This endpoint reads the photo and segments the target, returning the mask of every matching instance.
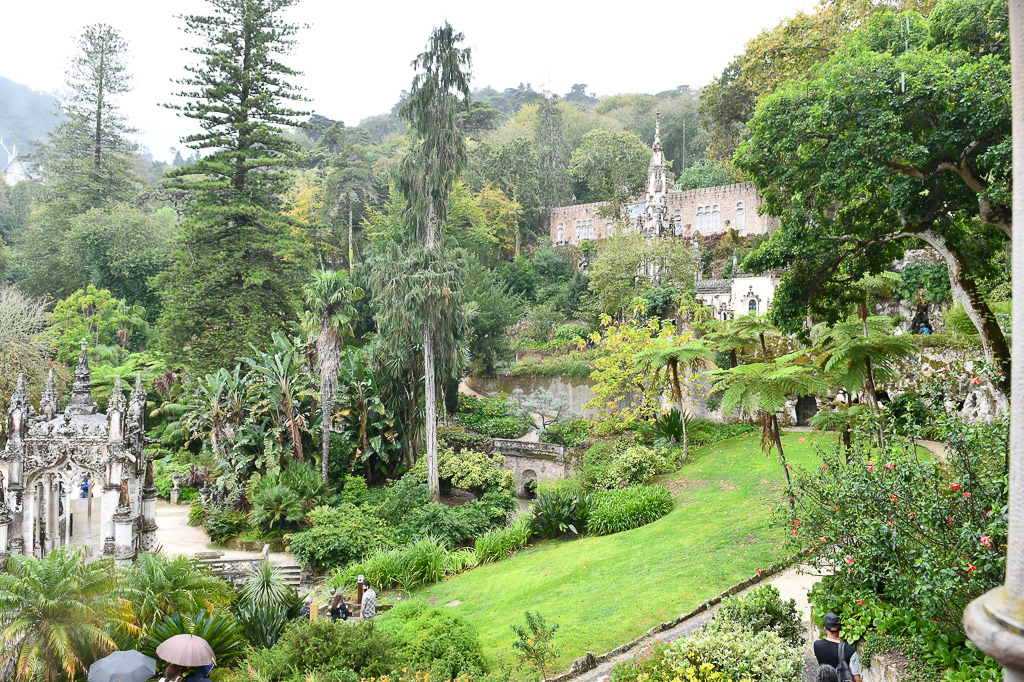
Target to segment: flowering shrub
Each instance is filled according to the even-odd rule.
[[[513,653],[518,669],[523,670],[533,670],[540,674],[541,679],[546,681],[549,667],[551,663],[557,656],[557,652],[552,642],[554,635],[558,629],[558,625],[548,626],[541,614],[533,614],[528,611],[524,614],[526,621],[526,628],[513,624],[512,629],[517,638],[512,644]]]
[[[669,513],[673,507],[673,500],[668,490],[659,486],[645,486],[641,485],[596,493],[591,496],[592,506],[587,522],[588,532],[595,535],[606,535],[641,527],[656,520]]]
[[[754,632],[772,631],[791,646],[802,646],[804,635],[804,629],[794,600],[783,601],[777,588],[771,585],[763,585],[740,597],[730,597],[723,602],[710,627],[715,630],[745,628]]]
[[[824,449],[820,466],[794,474],[795,511],[784,505],[775,511],[775,522],[788,527],[790,543],[817,567],[837,574],[840,582],[914,610],[959,632],[962,612],[969,601],[1004,581],[1007,522],[1007,420],[998,420],[992,424],[968,423],[953,414],[938,413],[933,421],[946,446],[946,462],[920,456],[913,441],[890,438],[886,449],[875,448],[868,442],[858,442],[849,454]]]
[[[644,650],[634,659],[621,663],[614,668],[611,677],[613,682],[673,682],[680,680],[703,682],[799,682],[803,667],[802,647],[789,645],[774,632],[769,629],[758,633],[732,626],[727,626],[719,629],[704,628],[684,638],[668,643],[656,643]]]

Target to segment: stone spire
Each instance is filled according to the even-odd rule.
[[[108,414],[116,410],[120,415],[124,415],[127,409],[127,401],[124,394],[121,381],[119,374],[115,379],[112,393],[108,401]]]
[[[24,374],[19,374],[16,387],[10,398],[9,413],[17,409],[26,410],[28,406],[28,396],[26,387]]]
[[[137,373],[135,385],[130,394],[130,403],[140,403],[144,405],[146,400],[146,393],[143,384],[141,373],[141,371]]]
[[[59,394],[56,387],[52,369],[50,369],[45,387],[42,393],[40,403],[40,410],[47,421],[54,419],[58,413],[59,405]]]
[[[81,351],[76,369],[71,401],[65,411],[66,415],[88,415],[97,413],[97,406],[91,394],[91,372],[88,361],[87,350],[87,341],[84,337],[81,341]]]
[[[660,137],[660,111],[656,111],[656,122],[655,135],[653,144],[652,148],[654,152],[659,152],[663,151],[662,143]]]
[[[660,135],[660,110],[656,115],[656,124],[655,135],[652,147],[652,156],[648,169],[648,178],[643,215],[638,217],[638,227],[640,231],[653,235],[671,234],[671,221],[668,214],[667,197],[667,172]]]

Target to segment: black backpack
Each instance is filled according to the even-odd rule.
[[[846,659],[844,648],[846,644],[840,640],[839,645],[838,665],[836,667],[836,671],[840,682],[853,682],[853,676],[849,664]]]

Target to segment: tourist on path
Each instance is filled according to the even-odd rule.
[[[852,676],[852,682],[861,682],[861,675],[862,671],[858,654],[853,646],[843,641],[839,635],[842,626],[840,618],[834,613],[829,612],[824,618],[825,638],[815,641],[813,645],[813,652],[820,667],[828,666],[838,671],[842,659]],[[836,678],[841,682],[851,682],[851,680],[844,680],[842,674],[837,674]],[[826,673],[826,680],[831,677]]]
[[[360,612],[360,620],[372,618],[376,615],[377,595],[370,584],[367,581],[364,585],[364,591],[361,603]]]

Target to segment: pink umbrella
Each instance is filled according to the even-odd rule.
[[[209,643],[203,638],[189,634],[178,634],[167,639],[157,647],[156,652],[160,658],[170,663],[188,667],[205,666],[215,662],[215,655]]]

